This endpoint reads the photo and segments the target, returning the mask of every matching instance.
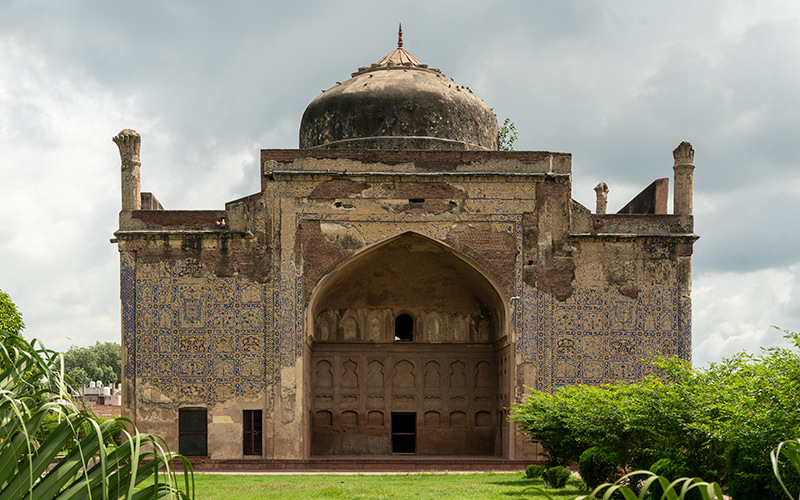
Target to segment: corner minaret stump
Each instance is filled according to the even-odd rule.
[[[692,215],[693,211],[693,171],[695,167],[694,162],[694,150],[689,142],[684,141],[673,151],[674,163],[674,215]]]
[[[129,129],[124,129],[111,139],[118,145],[121,161],[121,174],[122,182],[121,186],[122,200],[122,211],[127,212],[141,209],[140,178],[140,151],[141,137],[135,130]]]

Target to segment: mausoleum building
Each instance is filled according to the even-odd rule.
[[[605,214],[607,187],[598,184],[595,212],[572,200],[571,156],[566,153],[498,150],[498,124],[493,112],[470,89],[417,60],[402,47],[402,37],[396,50],[321,94],[309,104],[302,118],[299,149],[261,150],[258,191],[215,210],[166,210],[152,194],[140,192],[139,134],[127,128],[114,137],[122,158],[122,209],[115,238],[120,252],[123,365],[123,412],[143,431],[162,435],[173,450],[211,460],[291,461],[334,456],[451,455],[513,459],[531,459],[537,451],[507,420],[507,409],[531,390],[550,391],[562,385],[639,379],[650,369],[641,360],[654,353],[691,358],[691,257],[694,240],[692,209],[693,148],[684,141],[673,153],[674,211],[667,213],[668,179],[658,179],[617,214]]]

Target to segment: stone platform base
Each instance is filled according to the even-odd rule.
[[[523,469],[532,462],[528,460],[511,460],[493,457],[429,457],[407,456],[375,457],[335,457],[316,457],[305,460],[214,460],[204,457],[193,457],[189,459],[195,472],[294,472],[298,473],[321,472],[331,473],[344,472],[445,472],[490,471],[517,471]]]

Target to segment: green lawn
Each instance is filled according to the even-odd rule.
[[[195,474],[197,500],[251,500],[278,499],[282,500],[331,499],[362,499],[366,500],[395,499],[408,499],[441,500],[462,499],[466,500],[544,498],[531,492],[523,494],[522,490],[533,485],[543,487],[543,481],[526,479],[522,472],[510,473],[489,473],[451,474],[349,475],[242,475]],[[566,487],[560,490],[547,490],[557,500],[573,499],[576,495],[585,494],[578,481],[572,480]]]

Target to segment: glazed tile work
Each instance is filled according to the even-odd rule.
[[[125,342],[129,354],[125,369],[126,375],[132,373],[137,385],[150,384],[169,397],[189,403],[210,403],[224,401],[233,397],[257,397],[271,383],[276,367],[276,349],[270,310],[266,305],[273,300],[271,287],[239,278],[197,278],[197,262],[187,259],[168,264],[140,265],[135,271],[128,265],[123,264],[121,276]],[[281,339],[280,351],[292,351]]]
[[[547,390],[569,384],[595,384],[613,380],[632,380],[640,378],[652,370],[643,360],[655,355],[676,356],[687,360],[691,355],[690,303],[682,304],[678,288],[643,288],[636,299],[621,296],[614,288],[601,288],[577,291],[567,300],[562,303],[549,294],[535,291],[526,286],[520,333],[516,342],[517,353],[524,361],[538,364],[539,374],[534,387],[538,390]]]

